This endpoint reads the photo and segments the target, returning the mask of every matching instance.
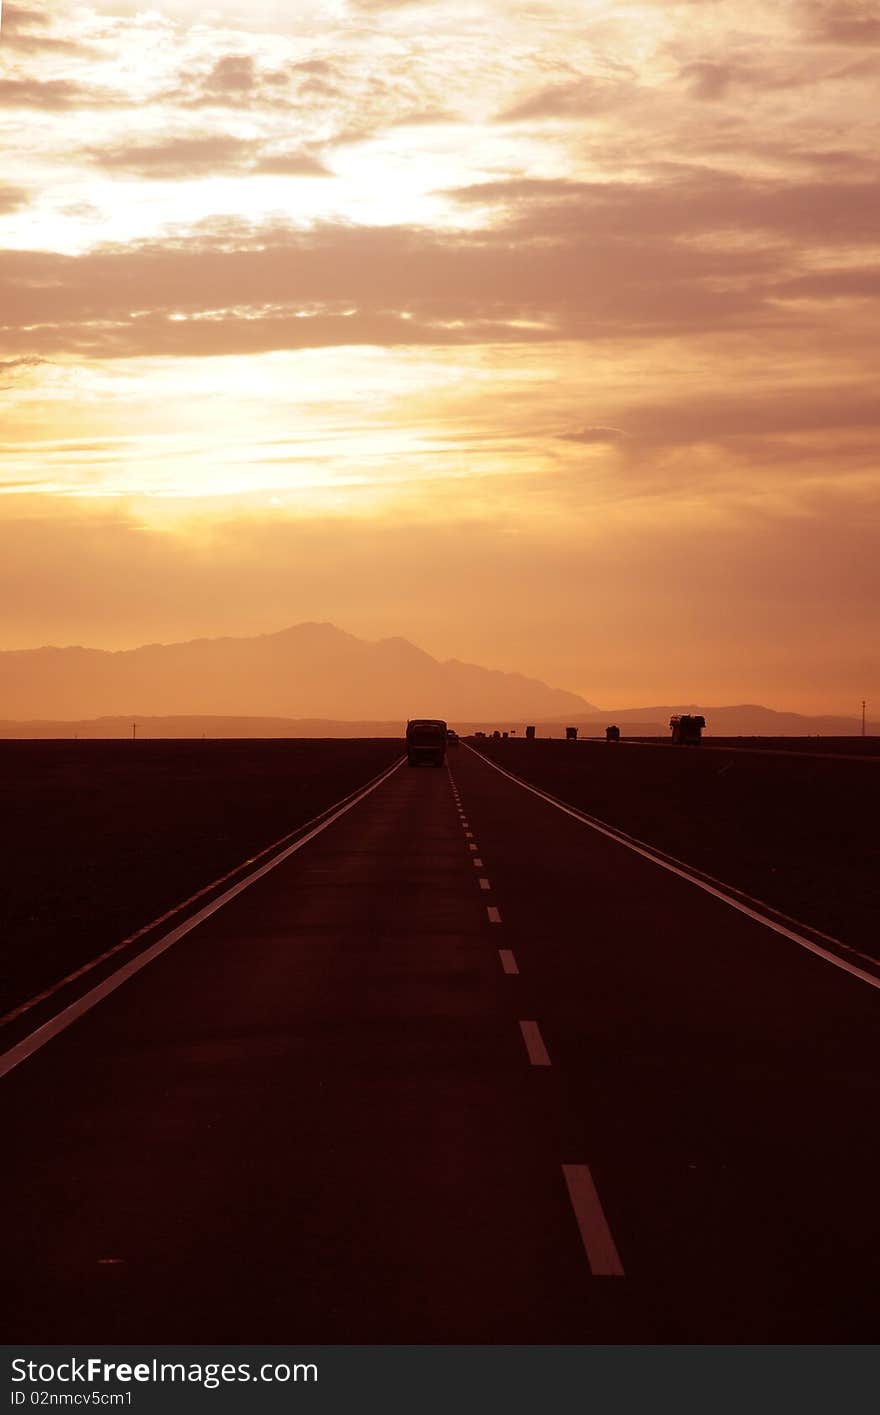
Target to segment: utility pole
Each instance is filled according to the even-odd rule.
[[[866,700],[862,700],[861,705],[862,714],[861,719],[861,736],[864,738],[866,734]]]
[[[132,740],[136,740],[136,722],[132,722]]]

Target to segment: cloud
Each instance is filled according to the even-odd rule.
[[[880,7],[875,0],[807,0],[803,7],[811,36],[820,42],[857,47],[880,45]]]
[[[620,96],[620,86],[589,78],[583,78],[571,82],[549,86],[505,109],[497,115],[496,122],[511,123],[531,119],[551,119],[589,116],[603,112]]]
[[[7,373],[14,369],[39,365],[46,361],[36,357],[26,356],[7,360],[0,360],[0,371]]]
[[[206,132],[200,135],[173,137],[151,144],[131,143],[107,148],[89,149],[87,155],[91,162],[109,171],[122,171],[145,179],[168,180],[187,180],[217,173],[290,175],[295,176],[326,176],[332,174],[317,156],[302,150],[265,150],[256,142],[227,134]]]
[[[324,177],[333,175],[332,171],[317,157],[307,152],[295,149],[286,151],[267,152],[255,162],[250,170],[254,173],[295,176]]]
[[[87,154],[93,163],[107,170],[117,170],[147,178],[180,180],[229,169],[238,170],[253,153],[254,145],[251,141],[220,133],[206,133],[198,136],[172,137],[153,144],[128,144],[89,150]]]
[[[19,375],[31,369],[42,365],[48,361],[34,356],[25,356],[0,361],[0,381],[0,388],[7,390],[16,386],[21,382]]]
[[[781,282],[776,291],[780,298],[849,299],[880,299],[880,269],[876,266],[847,266],[816,271]]]
[[[817,76],[801,65],[789,72],[752,61],[700,59],[692,61],[682,66],[679,77],[687,82],[692,93],[700,99],[713,100],[726,97],[731,89],[736,87],[768,91],[798,87],[815,82]]]
[[[579,430],[560,434],[559,435],[562,440],[588,445],[605,445],[619,441],[628,435],[619,428],[600,426],[589,426]]]
[[[11,3],[7,0],[2,5],[2,19],[0,23],[0,43],[4,52],[29,53],[51,53],[86,56],[94,53],[90,47],[75,40],[46,32],[52,23],[53,17],[49,11]]]
[[[25,54],[54,54],[84,57],[93,56],[95,51],[89,46],[75,40],[47,33],[45,28],[50,22],[50,17],[37,11],[9,5],[7,0],[3,5],[0,29],[0,42],[4,53]]]
[[[14,3],[14,0],[5,0],[2,13],[2,33],[4,41],[12,35],[19,33],[23,29],[34,27],[46,27],[50,22],[50,16],[45,9],[33,8]]]
[[[12,353],[71,351],[113,357],[152,352],[223,353],[344,344],[455,344],[657,337],[734,329],[816,330],[820,301],[873,295],[867,262],[852,265],[852,248],[875,240],[880,216],[880,185],[864,176],[818,176],[798,181],[747,180],[733,173],[666,164],[649,180],[596,182],[511,178],[454,189],[453,199],[494,209],[494,224],[471,231],[326,223],[304,231],[279,223],[264,226],[233,217],[216,220],[186,235],[68,257],[38,252],[7,252],[0,294],[7,346]],[[214,172],[326,175],[320,156],[303,150],[276,150],[219,132],[101,150],[91,156],[106,169],[177,180]],[[820,243],[824,269],[812,270],[806,255]],[[838,245],[845,254],[838,269],[830,265],[829,252]]]
[[[329,75],[335,72],[335,66],[327,60],[317,59],[311,59],[294,63],[291,67],[291,72],[303,72],[312,75]]]
[[[209,70],[201,75],[187,76],[183,83],[163,96],[164,100],[182,108],[224,107],[229,108],[268,108],[275,110],[294,106],[289,98],[282,95],[281,90],[289,86],[301,65],[290,65],[269,69],[259,64],[253,55],[243,52],[225,54],[217,59]]]
[[[62,111],[79,108],[125,106],[130,100],[126,97],[104,89],[89,88],[71,80],[62,79],[40,80],[25,78],[0,78],[0,108],[10,108],[35,109],[49,112]]]
[[[424,8],[436,3],[436,0],[350,0],[352,8],[370,13],[379,13],[384,12],[393,13],[404,9],[420,7]]]
[[[441,233],[418,228],[323,225],[305,233],[286,226],[261,227],[228,218],[199,234],[123,248],[98,249],[80,256],[9,252],[0,286],[6,340],[15,352],[47,353],[57,348],[114,357],[135,353],[196,350],[202,353],[363,343],[441,344],[589,339],[736,326],[781,318],[766,301],[779,261],[758,251],[696,250],[674,240],[655,239],[647,262],[642,231],[627,241],[591,228],[590,222],[562,223],[558,231],[544,221],[527,237],[521,223],[486,231]],[[181,170],[163,159],[162,171]]]
[[[9,213],[26,205],[29,199],[28,194],[23,188],[12,186],[0,185],[0,214]]]
[[[632,404],[620,413],[628,438],[657,445],[691,445],[701,442],[735,445],[740,437],[767,439],[792,435],[880,429],[880,399],[872,385],[801,384],[793,388],[782,385],[752,392],[699,392],[688,398]]]
[[[642,240],[665,236],[694,236],[722,231],[774,233],[809,242],[874,243],[880,220],[880,186],[874,177],[835,179],[833,173],[801,180],[750,178],[730,171],[683,165],[663,168],[655,180],[594,182],[530,179],[508,179],[456,188],[447,194],[461,202],[513,206],[517,228],[521,233],[551,235],[588,228],[593,236],[637,232]]]
[[[217,61],[204,80],[204,86],[207,91],[223,95],[252,92],[257,82],[257,74],[253,57],[248,54],[228,54]]]

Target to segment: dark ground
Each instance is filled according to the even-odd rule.
[[[794,752],[719,750],[718,738],[703,746],[655,749],[644,744],[512,740],[475,743],[491,759],[562,800],[770,904],[789,915],[875,957],[880,953],[880,836],[877,829],[880,762],[816,757]],[[764,744],[774,739],[734,739]]]
[[[392,739],[236,741],[0,741],[0,840],[5,878],[0,935],[0,1014],[67,974],[368,781],[401,755],[402,743]]]

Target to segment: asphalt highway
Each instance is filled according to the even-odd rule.
[[[4,1272],[0,1327],[7,1342],[634,1343],[876,1342],[880,1239],[877,1055],[879,990],[531,794],[462,744],[443,770],[404,767],[0,1079]]]

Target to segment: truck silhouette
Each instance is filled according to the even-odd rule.
[[[407,722],[406,733],[407,761],[409,766],[415,766],[423,763],[439,767],[443,766],[446,758],[447,736],[447,725],[445,721],[437,719],[413,719]]]
[[[675,714],[670,718],[671,738],[672,744],[691,745],[699,745],[701,741],[701,733],[706,724],[703,715]]]

